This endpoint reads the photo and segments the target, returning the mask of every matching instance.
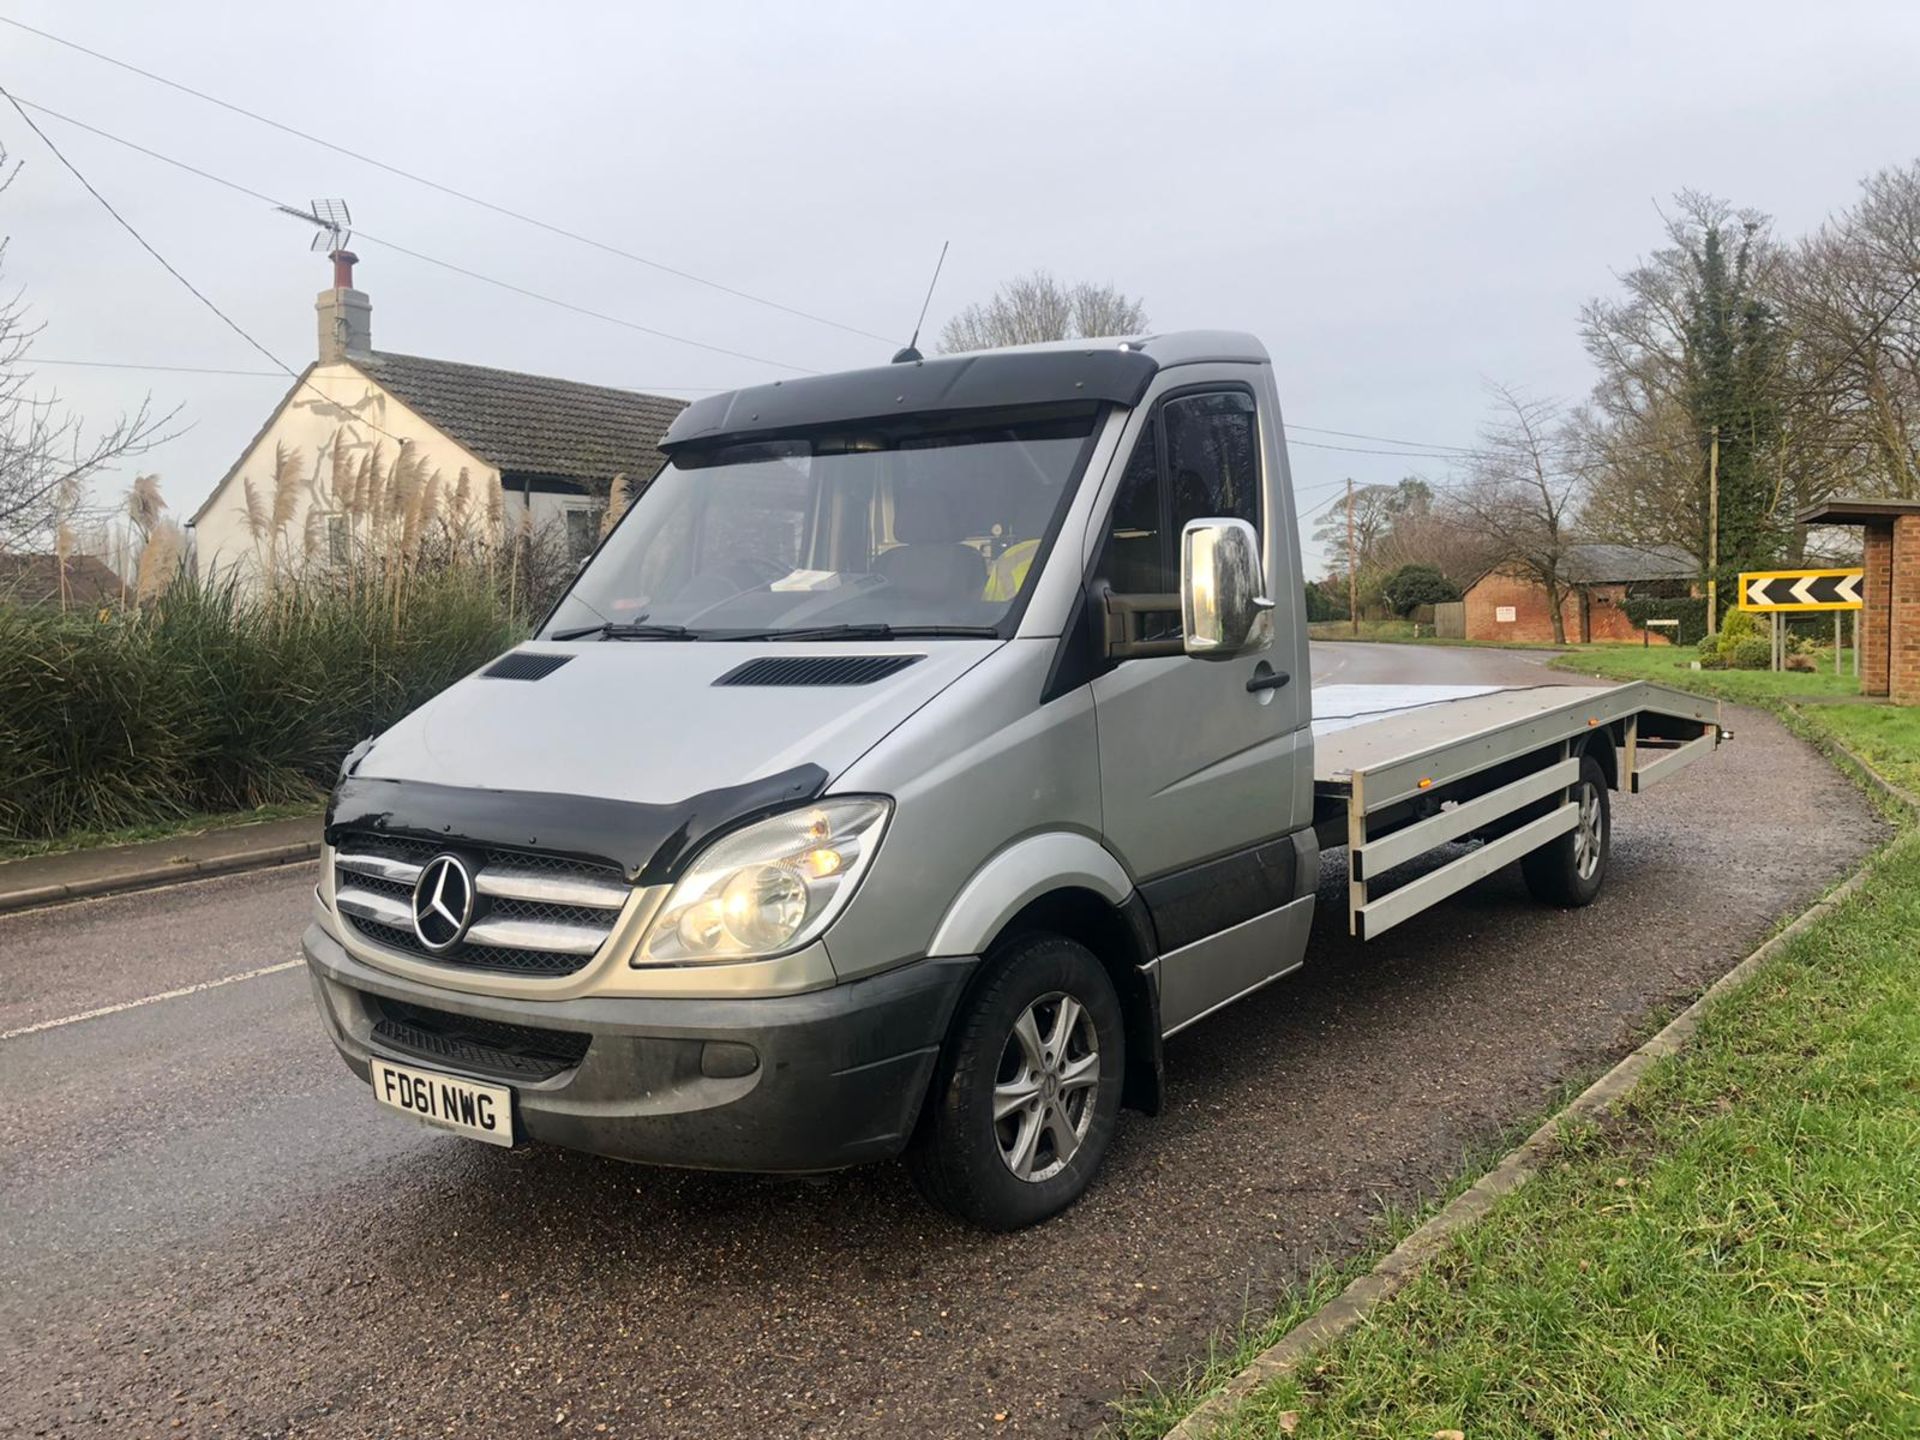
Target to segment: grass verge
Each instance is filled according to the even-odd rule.
[[[1729,670],[1691,670],[1688,665],[1697,655],[1689,648],[1587,647],[1551,661],[1552,668],[1619,681],[1645,680],[1741,703],[1768,705],[1858,697],[1859,681],[1850,674],[1833,675],[1829,653],[1822,668],[1812,673]]]
[[[84,830],[39,840],[0,842],[0,861],[196,835],[218,829],[275,820],[321,815],[326,800],[317,791],[313,799],[265,805],[249,810],[194,814],[110,830]]]
[[[1920,1061],[1920,963],[1911,937],[1920,933],[1920,837],[1909,835],[1884,855],[1864,888],[1790,943],[1745,987],[1709,1011],[1689,1050],[1654,1067],[1616,1125],[1568,1136],[1559,1156],[1355,1331],[1236,1411],[1213,1433],[1230,1438],[1277,1435],[1533,1437],[1543,1435],[1830,1436],[1920,1434]]]

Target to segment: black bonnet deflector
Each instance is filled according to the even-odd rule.
[[[328,805],[324,835],[331,844],[340,833],[358,831],[387,832],[479,848],[521,849],[616,864],[634,884],[655,884],[672,879],[696,847],[726,828],[816,797],[827,783],[827,771],[810,763],[742,785],[714,789],[671,804],[649,804],[578,795],[451,786],[407,780],[348,777],[339,783]]]

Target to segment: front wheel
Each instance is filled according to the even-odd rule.
[[[1604,882],[1610,856],[1610,806],[1604,770],[1591,755],[1583,755],[1579,775],[1572,789],[1572,798],[1579,811],[1574,829],[1524,857],[1521,863],[1524,879],[1534,896],[1545,903],[1570,908],[1585,906],[1595,900]]]
[[[1101,1165],[1116,1125],[1125,1061],[1123,1016],[1112,983],[1095,955],[1076,942],[1052,934],[1021,937],[987,960],[988,970],[960,1016],[936,1073],[926,1121],[906,1159],[916,1183],[929,1200],[959,1218],[995,1231],[1021,1228],[1053,1215],[1077,1199]]]

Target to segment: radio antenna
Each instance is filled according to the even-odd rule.
[[[317,199],[310,202],[310,209],[304,210],[283,204],[274,206],[278,211],[316,227],[310,249],[320,251],[323,247],[330,253],[344,250],[351,237],[351,217],[346,201],[337,199]]]
[[[917,341],[951,241],[943,241],[942,248],[909,344],[893,356],[893,363],[916,363],[924,358],[917,348]]]

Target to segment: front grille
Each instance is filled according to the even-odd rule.
[[[574,973],[591,957],[506,947],[457,946],[451,951],[436,953],[421,945],[413,930],[351,917],[348,922],[353,929],[374,943],[406,953],[426,962],[453,965],[463,969],[545,977],[563,976]]]
[[[434,952],[419,940],[412,921],[413,890],[423,866],[450,848],[432,840],[372,833],[350,833],[335,837],[335,905],[348,927],[368,941],[427,962],[461,968],[538,977],[564,976],[578,971],[599,953],[631,891],[615,867],[520,851],[454,849],[472,872],[476,890],[473,918],[463,939],[449,950]]]
[[[424,1060],[521,1081],[546,1080],[576,1066],[583,1060],[591,1039],[585,1034],[521,1026],[438,1011],[401,1001],[368,996],[368,1006],[374,1017],[373,1034],[388,1049]]]

